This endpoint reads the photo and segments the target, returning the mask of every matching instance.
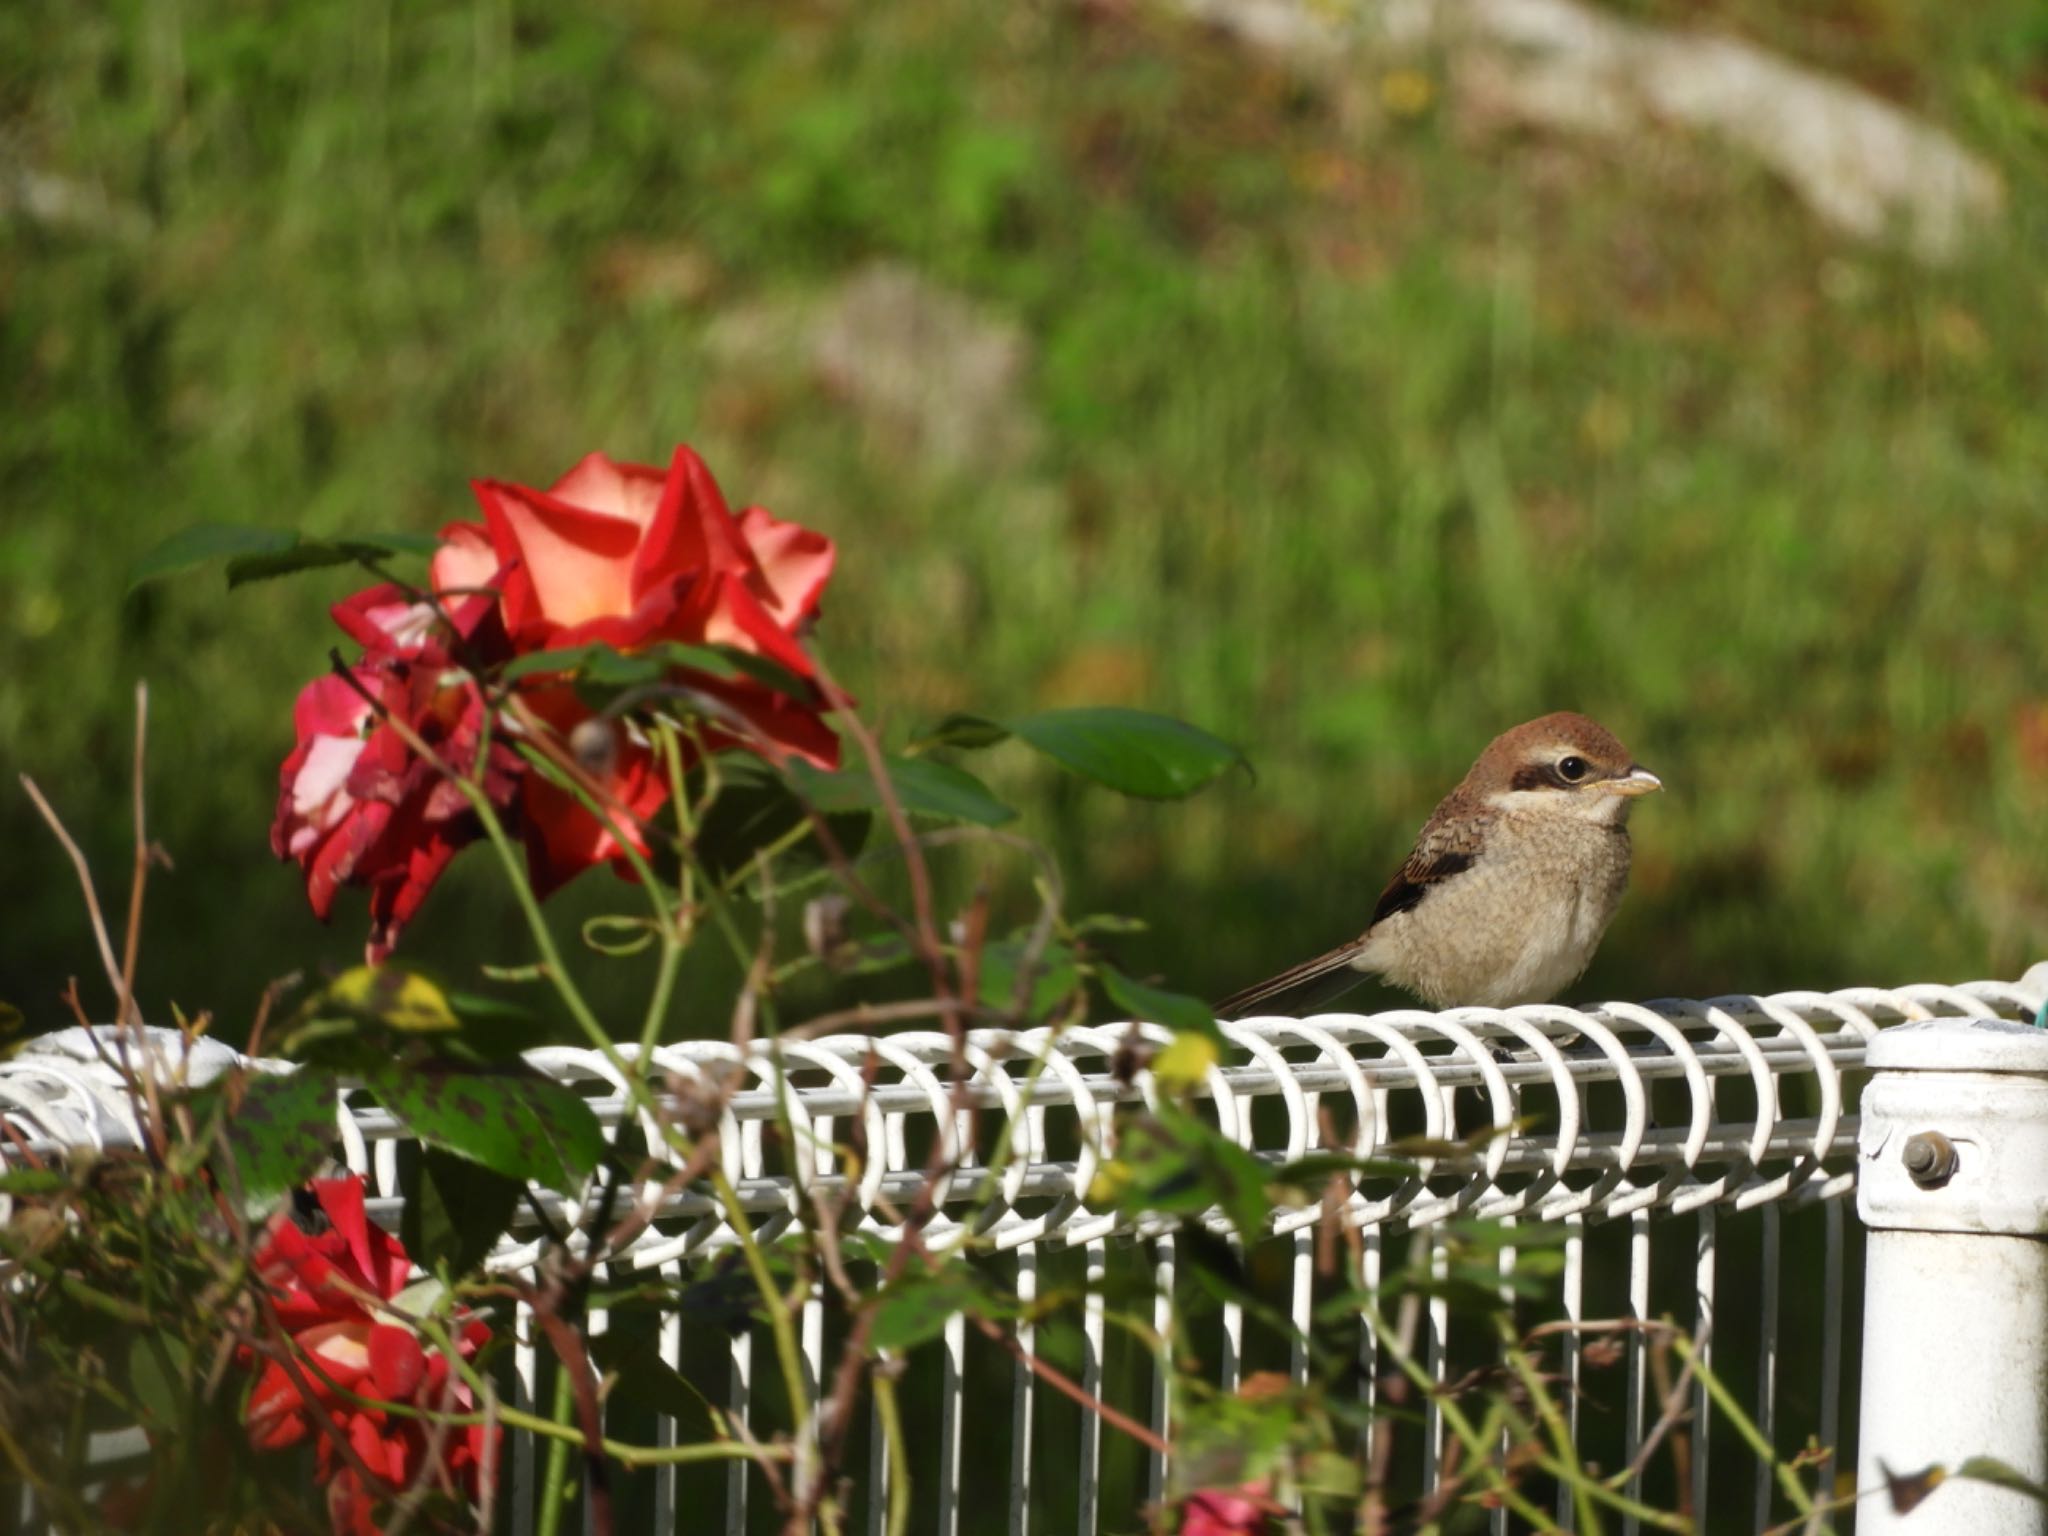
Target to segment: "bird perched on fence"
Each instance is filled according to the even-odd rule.
[[[1613,734],[1585,715],[1560,711],[1498,735],[1431,815],[1404,865],[1383,891],[1361,936],[1221,1001],[1215,1011],[1229,1018],[1280,995],[1312,987],[1304,1005],[1320,1004],[1374,973],[1437,1006],[1501,1006],[1550,1000],[1584,973],[1625,891],[1632,852],[1626,819],[1635,798],[1662,787]]]

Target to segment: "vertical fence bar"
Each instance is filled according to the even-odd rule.
[[[1449,1320],[1448,1300],[1440,1291],[1429,1298],[1426,1308],[1426,1365],[1433,1384],[1440,1389],[1447,1381],[1447,1336]],[[1422,1484],[1425,1495],[1436,1491],[1440,1475],[1444,1430],[1439,1395],[1433,1391],[1425,1405],[1424,1418]],[[1433,1233],[1427,1240],[1431,1275],[1440,1282],[1448,1275],[1448,1249],[1443,1240]]]
[[[511,1435],[512,1526],[516,1536],[531,1536],[535,1523],[536,1440],[532,1434]],[[520,1301],[514,1307],[514,1371],[513,1398],[515,1407],[529,1413],[538,1412],[537,1378],[538,1357],[534,1339],[535,1323],[531,1307]]]
[[[1776,1203],[1763,1205],[1762,1277],[1759,1316],[1760,1341],[1755,1419],[1758,1430],[1775,1455],[1776,1445],[1776,1385],[1780,1349],[1779,1332],[1780,1271],[1782,1240],[1782,1211]],[[1752,1526],[1760,1532],[1769,1526],[1774,1472],[1768,1460],[1759,1457],[1755,1476]]]
[[[1221,1307],[1221,1341],[1218,1368],[1218,1385],[1226,1393],[1234,1391],[1239,1384],[1243,1357],[1244,1313],[1242,1305],[1234,1300],[1228,1300]],[[1243,1244],[1235,1235],[1228,1239],[1231,1252],[1241,1268],[1245,1259]]]
[[[940,1489],[937,1504],[939,1536],[957,1536],[959,1517],[959,1483],[961,1463],[961,1425],[966,1343],[966,1318],[957,1311],[947,1318],[942,1335],[942,1374],[938,1457]]]
[[[1711,1370],[1714,1350],[1714,1309],[1717,1249],[1717,1215],[1714,1205],[1702,1205],[1696,1213],[1696,1240],[1694,1346],[1701,1365]],[[1695,1374],[1691,1389],[1692,1445],[1692,1512],[1696,1527],[1704,1528],[1708,1512],[1711,1406],[1704,1378]]]
[[[728,1409],[736,1422],[747,1423],[751,1407],[754,1347],[750,1326],[742,1325],[731,1338],[728,1401]],[[727,1463],[727,1500],[725,1528],[728,1536],[744,1536],[746,1525],[746,1509],[749,1463],[741,1458]]]
[[[590,1307],[586,1314],[586,1331],[588,1338],[594,1341],[609,1332],[609,1310],[602,1307]],[[582,1478],[582,1496],[580,1502],[584,1517],[583,1527],[586,1531],[595,1528],[591,1519],[592,1490],[589,1479]],[[609,1283],[610,1266],[600,1265],[593,1268],[592,1278],[593,1284],[602,1285]],[[605,1423],[607,1416],[604,1402],[600,1400],[598,1410],[600,1425]],[[589,1368],[596,1374],[597,1368],[593,1359]]]
[[[1516,1263],[1516,1248],[1504,1242],[1497,1255],[1497,1271],[1500,1281],[1497,1293],[1511,1321],[1515,1314],[1515,1292],[1511,1282]],[[1507,1507],[1500,1503],[1490,1512],[1489,1527],[1494,1536],[1507,1536],[1509,1528]],[[1496,1450],[1504,1465],[1511,1447],[1511,1434],[1505,1423],[1500,1431]],[[1501,1218],[1504,1231],[1511,1233],[1516,1224],[1514,1216]],[[1499,1352],[1504,1366],[1508,1346],[1504,1344]]]
[[[1020,1359],[1014,1364],[1012,1378],[1012,1435],[1010,1536],[1028,1536],[1032,1483],[1033,1373]],[[1016,1341],[1023,1356],[1032,1355],[1035,1342],[1035,1327],[1030,1315],[1037,1296],[1037,1245],[1025,1242],[1016,1251],[1017,1272],[1015,1284],[1021,1312],[1016,1328]]]
[[[871,1431],[868,1464],[868,1536],[883,1536],[887,1529],[889,1499],[892,1480],[889,1461],[888,1440],[878,1400],[871,1387],[870,1425]],[[886,1352],[879,1352],[871,1370],[875,1372],[894,1368],[894,1361]]]
[[[1565,1322],[1575,1325],[1584,1322],[1584,1218],[1576,1215],[1566,1218],[1561,1296]],[[1567,1423],[1573,1445],[1577,1448],[1580,1417],[1580,1385],[1583,1362],[1583,1337],[1576,1327],[1568,1327],[1561,1336],[1560,1372]],[[1569,1486],[1560,1483],[1557,1496],[1557,1519],[1566,1531],[1576,1531],[1576,1506]]]
[[[1081,1385],[1088,1396],[1099,1399],[1102,1391],[1106,1323],[1103,1285],[1106,1278],[1107,1243],[1100,1238],[1085,1244],[1086,1284],[1083,1319],[1083,1353]],[[1100,1514],[1100,1473],[1101,1423],[1097,1414],[1082,1412],[1080,1458],[1077,1477],[1078,1513],[1077,1531],[1090,1534],[1096,1530]]]
[[[1840,1199],[1823,1201],[1825,1225],[1822,1356],[1819,1415],[1819,1439],[1824,1452],[1817,1471],[1817,1485],[1822,1497],[1832,1497],[1837,1462],[1840,1413],[1843,1316],[1843,1270],[1844,1226]]]
[[[1295,1330],[1290,1343],[1290,1377],[1297,1387],[1306,1387],[1309,1371],[1308,1334],[1312,1319],[1313,1297],[1314,1228],[1304,1227],[1294,1232],[1289,1315]]]
[[[1153,1328],[1159,1339],[1158,1352],[1151,1377],[1150,1425],[1163,1441],[1171,1438],[1171,1411],[1170,1392],[1174,1355],[1174,1289],[1176,1274],[1176,1242],[1170,1233],[1154,1240],[1154,1279]],[[1147,1447],[1147,1499],[1155,1505],[1165,1497],[1166,1456]]]
[[[1627,1373],[1624,1433],[1624,1463],[1632,1462],[1641,1446],[1644,1429],[1644,1408],[1647,1395],[1645,1337],[1640,1327],[1627,1333]],[[1629,1317],[1640,1323],[1648,1319],[1651,1257],[1650,1217],[1647,1211],[1639,1210],[1631,1215],[1629,1254]],[[1621,1524],[1623,1536],[1637,1536],[1639,1522],[1634,1515],[1624,1515]],[[1640,1497],[1641,1479],[1639,1474],[1630,1478],[1626,1490],[1630,1498]]]

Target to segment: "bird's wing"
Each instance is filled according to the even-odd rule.
[[[1476,859],[1488,817],[1446,800],[1423,828],[1411,853],[1379,898],[1365,932],[1360,937],[1229,996],[1214,1006],[1219,1017],[1235,1017],[1270,998],[1302,989],[1319,980],[1325,984],[1304,995],[1301,1003],[1309,1008],[1323,1005],[1363,981],[1363,973],[1352,967],[1371,938],[1372,929],[1388,917],[1415,908],[1434,886],[1468,869]]]
[[[1470,868],[1478,854],[1487,818],[1445,813],[1442,807],[1424,827],[1406,861],[1382,893],[1374,909],[1367,931],[1392,915],[1413,909],[1440,883]]]

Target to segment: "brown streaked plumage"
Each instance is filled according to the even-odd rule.
[[[1317,1003],[1375,973],[1439,1008],[1466,1005],[1501,1007],[1549,1000],[1582,975],[1624,893],[1631,859],[1627,817],[1634,798],[1661,786],[1611,733],[1587,716],[1561,711],[1518,726],[1496,738],[1429,818],[1403,866],[1382,893],[1360,937],[1223,1000],[1215,1011],[1227,1017],[1320,980]]]

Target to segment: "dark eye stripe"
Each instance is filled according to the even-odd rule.
[[[1514,791],[1553,789],[1569,790],[1578,788],[1592,781],[1596,776],[1590,768],[1576,780],[1567,779],[1554,763],[1531,763],[1516,769],[1510,780],[1510,789]]]

